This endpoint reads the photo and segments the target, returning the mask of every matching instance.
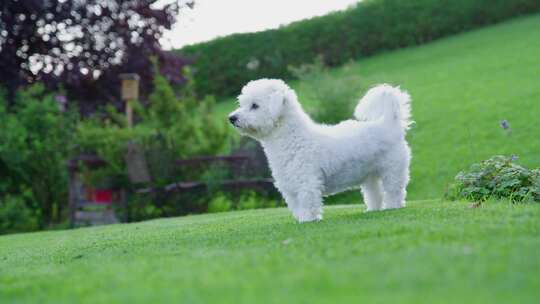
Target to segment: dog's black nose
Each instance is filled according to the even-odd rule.
[[[234,115],[230,116],[229,115],[229,120],[231,124],[235,125],[236,121],[237,123],[238,117]]]

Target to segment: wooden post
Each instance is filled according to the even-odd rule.
[[[77,161],[73,159],[68,161],[67,168],[68,168],[69,184],[69,215],[70,227],[73,228],[75,227],[75,214],[79,198],[78,188],[79,182],[77,174]]]
[[[132,73],[122,74],[119,76],[122,80],[122,84],[121,91],[122,99],[126,104],[126,116],[128,127],[132,128],[133,124],[133,109],[131,103],[133,101],[138,100],[139,90],[139,82],[140,78],[138,74]]]

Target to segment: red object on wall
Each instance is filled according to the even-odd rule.
[[[109,189],[94,189],[92,194],[92,198],[93,202],[101,204],[111,204],[113,201],[113,191]]]

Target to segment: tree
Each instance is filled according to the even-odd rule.
[[[153,72],[149,57],[154,56],[159,60],[162,72],[168,80],[176,85],[184,80],[181,74],[182,67],[188,63],[177,55],[162,50],[159,41],[164,31],[172,27],[180,10],[186,7],[193,7],[193,1],[173,0],[159,7],[158,0],[13,0],[0,2],[0,86],[4,86],[8,92],[8,100],[13,100],[17,89],[23,86],[37,82],[42,82],[50,89],[65,89],[70,100],[78,100],[82,110],[91,110],[104,102],[119,101],[119,84],[118,73],[138,73],[141,77],[141,93],[144,95],[151,91]]]

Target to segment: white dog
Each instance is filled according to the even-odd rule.
[[[294,91],[281,80],[273,79],[261,79],[247,83],[238,99],[240,107],[229,115],[229,120],[242,134],[252,137],[261,142],[268,160],[276,186],[284,198],[288,207],[299,222],[322,220],[322,197],[354,188],[361,188],[368,211],[405,207],[406,188],[409,178],[410,150],[404,136],[411,124],[410,98],[407,93],[388,85],[380,85],[369,90],[356,107],[354,115],[357,120],[348,120],[332,126],[315,123],[303,110]]]

